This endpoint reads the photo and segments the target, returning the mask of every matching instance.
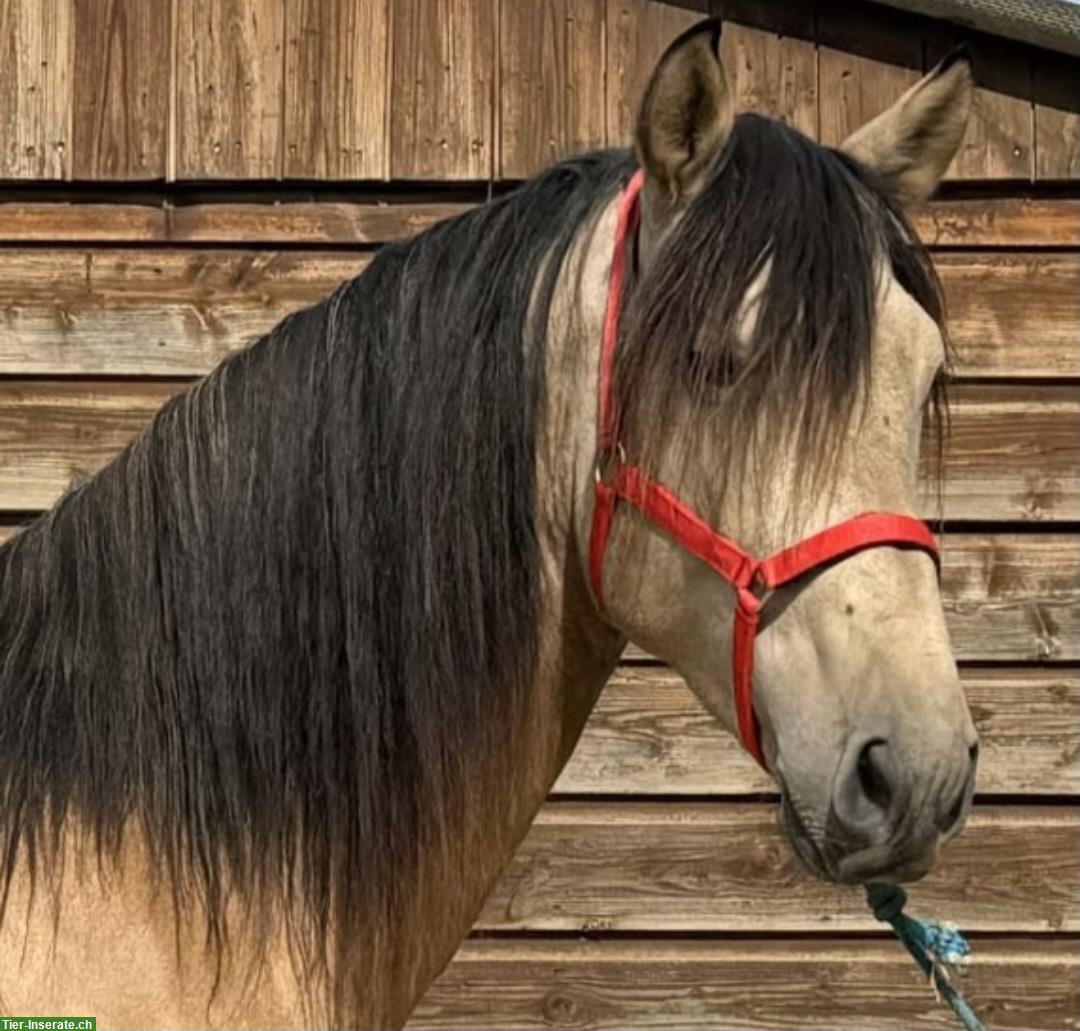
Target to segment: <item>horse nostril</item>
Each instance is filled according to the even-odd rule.
[[[966,783],[961,789],[954,802],[946,815],[944,826],[942,828],[943,832],[949,831],[956,823],[959,819],[962,811],[967,791]]]
[[[865,798],[884,813],[889,810],[893,797],[893,788],[888,775],[880,761],[883,751],[888,748],[885,739],[871,739],[865,744],[859,754],[856,771],[860,787]]]
[[[961,817],[966,801],[972,790],[979,750],[979,746],[977,742],[968,748],[969,764],[967,774],[958,794],[939,825],[939,829],[945,834],[953,829]]]
[[[850,741],[838,770],[833,789],[831,810],[829,816],[832,834],[837,844],[845,843],[852,849],[883,842],[893,831],[902,807],[901,803],[906,794],[905,772],[894,749],[884,737]]]

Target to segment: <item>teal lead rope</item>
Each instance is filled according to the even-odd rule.
[[[936,993],[948,1003],[968,1031],[986,1031],[985,1027],[950,981],[951,970],[966,959],[970,951],[968,944],[962,934],[954,927],[907,916],[903,911],[907,898],[906,892],[899,886],[883,884],[867,884],[866,889],[868,903],[877,919],[890,925],[897,938],[905,945],[933,986]]]

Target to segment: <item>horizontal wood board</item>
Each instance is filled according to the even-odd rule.
[[[744,751],[739,743],[708,713],[679,676],[668,667],[624,665],[606,685],[567,766],[554,787],[557,797],[597,794],[610,798],[652,796],[730,796],[776,792],[775,783]],[[1075,669],[1004,667],[995,669],[965,668],[961,673],[968,702],[981,741],[977,783],[978,797],[1033,795],[1080,796],[1080,673]]]
[[[275,192],[261,201],[192,201],[166,191],[157,199],[134,201],[0,201],[0,243],[180,243],[255,246],[370,245],[403,240],[445,218],[465,213],[474,203],[450,200],[319,200],[317,195],[302,201],[284,199]],[[1007,247],[1013,249],[1080,248],[1080,198],[1006,195],[986,198],[942,197],[912,207],[909,213],[917,233],[927,245],[938,249]],[[454,191],[439,188],[433,192],[452,196]]]
[[[206,373],[222,358],[268,331],[290,311],[325,298],[340,283],[361,273],[372,255],[339,249],[318,251],[139,247],[97,248],[0,246],[0,375],[82,376],[87,375],[185,376]],[[946,296],[949,330],[955,351],[953,374],[960,379],[1080,376],[1080,253],[1032,251],[1000,253],[949,251],[934,256]],[[413,213],[407,217],[412,226],[432,217],[435,212]],[[366,218],[373,229],[378,224],[378,209]],[[138,234],[136,213],[128,213]],[[4,220],[0,206],[0,238]]]
[[[541,811],[486,902],[475,928],[482,931],[669,933],[734,932],[745,934],[873,931],[879,928],[859,887],[825,883],[806,872],[777,826],[777,803],[705,802],[587,802],[549,802]],[[969,932],[1080,932],[1080,806],[980,806],[973,808],[963,832],[946,846],[933,872],[912,888],[909,912],[926,918],[946,915]]]
[[[896,942],[877,939],[843,941],[767,941],[738,939],[721,941],[468,941],[422,1000],[408,1025],[410,1029],[601,1029],[768,1031],[817,1029],[821,1031],[953,1031],[958,1025]],[[1080,1025],[1080,949],[1076,940],[1043,940],[1031,937],[1004,941],[978,940],[968,973],[960,983],[965,995],[990,1028],[1000,1031],[1067,1031]]]
[[[1080,393],[1068,386],[1014,386],[970,384],[953,389],[951,427],[945,455],[945,474],[939,503],[936,477],[924,481],[922,515],[957,520],[1012,520],[1036,523],[1080,518]],[[92,474],[149,421],[156,410],[185,384],[172,381],[45,381],[0,378],[0,511],[32,511],[49,507],[72,482]],[[156,293],[148,285],[145,305],[170,320],[170,326],[189,324],[193,341],[212,348],[213,317],[206,307],[183,300],[171,306],[164,286]],[[272,281],[278,272],[274,264],[237,267],[236,275]],[[143,337],[140,347],[165,348],[175,334]],[[274,288],[265,303],[278,303],[287,295],[288,283]],[[202,282],[212,290],[213,277],[208,272]],[[926,450],[932,455],[935,446],[928,440]],[[113,310],[114,302],[109,299],[104,310]]]

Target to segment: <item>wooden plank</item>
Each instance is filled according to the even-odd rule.
[[[23,242],[48,243],[179,243],[251,245],[372,245],[406,239],[442,221],[470,210],[474,204],[450,202],[424,202],[395,204],[336,202],[232,203],[199,203],[175,207],[156,204],[21,202],[0,203],[0,243]]]
[[[930,519],[938,513],[951,520],[1013,520],[1042,521],[1080,518],[1080,392],[1069,386],[1033,387],[973,386],[953,389],[952,425],[946,457],[942,504],[936,503],[929,478],[923,501],[923,514]]]
[[[733,91],[736,112],[755,112],[777,118],[814,139],[818,137],[818,81],[817,48],[813,42],[800,36],[812,35],[813,11],[808,5],[803,12],[802,32],[797,35],[785,35],[735,23],[724,24],[721,47],[724,64]]]
[[[927,62],[930,67],[962,40],[969,47],[976,81],[972,110],[965,136],[946,176],[946,181],[1013,179],[1031,181],[1034,173],[1034,144],[1031,67],[1032,50],[1020,43],[941,24],[930,31],[927,43]]]
[[[163,207],[123,203],[99,203],[19,202],[0,203],[0,242],[67,243],[127,242],[132,243],[157,242],[165,240],[166,216]]]
[[[535,0],[531,3],[502,3],[499,36],[499,127],[499,175],[503,178],[527,179],[560,156],[565,151],[568,68],[565,0]]]
[[[0,370],[78,369],[78,374],[199,375],[213,368],[226,354],[267,332],[289,312],[326,296],[341,282],[361,272],[370,260],[370,254],[335,253],[109,249],[95,252],[34,250],[0,253],[0,268],[18,262],[18,287],[5,291],[0,270],[0,353]]]
[[[923,22],[896,11],[883,9],[871,4],[847,4],[834,0],[822,0],[818,5],[819,122],[821,143],[830,146],[838,146],[852,133],[892,104],[921,75],[923,55]]]
[[[912,961],[898,944],[888,940],[802,941],[725,940],[721,941],[561,941],[542,940],[474,940],[465,942],[450,965],[420,1001],[407,1026],[411,1029],[533,1029],[547,1031],[552,1028],[635,1029],[774,1031],[824,1027],[836,1031],[910,1031],[917,1029],[952,1031],[958,1026],[949,1008],[938,1001]],[[1066,1031],[1077,1027],[1080,957],[1074,940],[1030,938],[976,941],[969,972],[960,982],[963,993],[988,1026],[1003,1031]]]
[[[74,178],[86,180],[128,180],[165,178],[167,170],[166,141],[169,103],[168,90],[169,79],[162,67],[171,49],[171,0],[149,4],[142,0],[75,0],[75,90],[72,163]]]
[[[865,932],[879,929],[860,887],[825,883],[805,872],[778,828],[775,803],[560,803],[546,804],[488,898],[475,926],[479,931],[733,933]],[[962,833],[948,845],[935,870],[912,889],[911,915],[941,918],[944,914],[968,931],[1041,933],[1080,930],[1080,809],[1072,807],[977,806],[973,810]]]
[[[368,257],[354,253],[294,251],[290,255],[248,250],[94,250],[0,248],[0,307],[6,330],[0,337],[0,373],[27,375],[184,375],[205,373],[224,355],[269,328],[290,309],[320,298],[342,279],[361,270]],[[1080,255],[1024,253],[998,255],[951,253],[936,256],[948,302],[949,324],[957,355],[957,377],[1080,376],[1080,358],[1075,327],[1080,321]],[[465,209],[463,205],[396,207],[328,205],[313,209],[299,205],[199,205],[162,211],[128,205],[111,221],[120,233],[170,242],[210,243],[259,238],[269,243],[296,241],[366,244],[417,231]],[[30,239],[47,233],[64,215],[30,209],[6,219],[0,205],[0,226],[12,226],[11,234]],[[178,305],[200,305],[210,318],[178,321],[167,304],[157,310],[152,299],[161,290]],[[71,218],[71,235],[113,239],[105,213],[99,221]],[[274,294],[266,295],[251,271],[273,270]],[[103,297],[88,290],[82,266],[102,284]],[[222,284],[210,295],[204,291],[207,280]],[[229,279],[231,269],[246,269],[236,283]]]
[[[289,178],[338,179],[384,179],[389,174],[389,150],[386,139],[388,91],[389,0],[299,0],[287,6],[284,127],[285,141],[284,175]]]
[[[954,414],[940,507],[933,482],[927,482],[921,512],[926,517],[959,520],[1020,520],[1038,522],[1080,518],[1080,399],[1071,387],[994,388],[981,386],[954,390]],[[39,298],[32,318],[52,320],[52,345],[58,355],[64,348],[64,335],[55,329],[80,324],[80,339],[98,364],[113,369],[121,365],[151,370],[212,364],[209,359],[222,349],[216,314],[234,302],[215,298],[219,286],[208,278],[199,297],[169,298],[166,293],[124,297],[128,307],[127,326],[122,336],[113,298],[104,303],[110,317],[94,322],[92,305],[76,314],[63,302],[50,307],[48,297]],[[266,262],[233,266],[236,276],[249,279],[251,293],[241,297],[229,320],[233,330],[248,326],[247,338],[255,338],[262,326],[274,324],[285,311],[301,306],[295,297],[266,288],[269,282],[322,296],[357,267],[342,266],[314,287],[276,275],[297,259],[292,252]],[[49,435],[47,418],[37,423],[37,436],[28,451],[12,457],[0,477],[0,509],[24,511],[48,506],[65,486],[66,478],[55,468],[50,476],[22,476],[20,466],[42,463],[50,469],[65,440]],[[67,384],[87,438],[93,438],[93,405],[79,397],[79,384]],[[43,400],[53,396],[45,386],[22,383],[19,388],[24,403],[33,407],[40,389]],[[28,322],[17,308],[3,313],[9,323]],[[93,387],[99,396],[115,387],[100,382]],[[175,345],[181,353],[169,359],[158,357]],[[187,276],[200,275],[198,263],[190,265]],[[331,272],[325,266],[312,272],[315,277]],[[149,383],[144,389],[156,397],[157,387]],[[111,451],[106,448],[97,454],[103,462]],[[1057,648],[1050,633],[1045,647]],[[41,326],[36,337],[50,338]],[[22,336],[35,336],[30,325]]]
[[[986,254],[939,254],[934,257],[945,290],[947,319],[956,354],[956,368],[965,376],[1074,376],[1080,373],[1080,254],[1041,255],[1028,253]]]
[[[268,205],[235,204],[193,205],[169,209],[167,240],[174,242],[248,244],[326,244],[371,245],[407,239],[446,219],[458,216],[473,208],[472,204],[447,202],[404,204],[357,204],[340,202],[319,204],[287,203]]]
[[[1075,180],[1080,178],[1080,88],[1077,84],[1078,76],[1078,63],[1075,57],[1044,51],[1039,53],[1033,64],[1033,78],[1035,150],[1035,177],[1039,180]]]
[[[181,385],[167,382],[119,384],[71,383],[40,384],[5,381],[0,384],[0,507],[13,511],[49,507],[66,488],[92,475],[150,421],[156,411]],[[13,485],[26,502],[16,502],[13,508],[2,503]]]
[[[701,19],[705,4],[698,5],[700,10],[689,10],[647,0],[608,0],[606,14],[606,69],[607,141],[610,146],[626,147],[632,144],[634,127],[643,95],[656,64],[666,48],[679,34]]]
[[[1065,534],[1027,535],[1005,534],[986,535],[948,534],[942,541],[942,589],[951,640],[958,659],[982,660],[1016,658],[1028,661],[1080,660],[1080,537]]]
[[[73,23],[72,0],[0,0],[0,179],[67,179],[71,173],[71,125],[73,46]]]
[[[472,203],[421,199],[403,202],[338,201],[224,202],[167,206],[165,201],[144,203],[73,203],[46,201],[0,201],[0,243],[159,242],[185,242],[245,245],[286,244],[373,244],[404,239],[442,219],[461,214],[473,207]],[[911,213],[916,230],[931,248],[1002,247],[1034,249],[1071,247],[1080,249],[1080,200],[1069,198],[1034,198],[1013,196],[997,198],[964,198],[936,200],[920,206]]]
[[[393,179],[483,180],[493,175],[493,93],[497,0],[395,0],[392,10],[392,58],[390,128],[390,174]]]
[[[863,57],[846,51],[823,46],[818,51],[820,88],[821,92],[820,115],[821,142],[829,146],[839,146],[856,130],[884,110],[918,79],[918,73],[913,70]]]
[[[283,86],[284,0],[190,0],[177,6],[177,39],[175,176],[181,179],[277,178],[281,175]]]
[[[1018,195],[993,199],[971,198],[935,200],[917,207],[911,212],[914,225],[922,240],[931,247],[990,247],[1005,246],[1017,248],[1080,246],[1080,201],[1073,199],[1028,198]]]
[[[593,0],[538,0],[533,4],[503,3],[500,8],[499,47],[499,137],[498,176],[505,179],[525,179],[566,155],[605,144],[604,74],[604,5]]]
[[[774,782],[703,707],[675,671],[662,666],[623,666],[605,687],[570,760],[556,784],[555,794],[728,796],[776,791]],[[1034,794],[1080,795],[1080,673],[1074,670],[1014,669],[963,669],[962,675],[969,704],[980,735],[981,751],[977,788],[980,796]]]
[[[606,34],[606,3],[595,0],[566,0],[567,22],[567,53],[565,150],[568,154],[604,146],[606,141],[606,75],[605,68]]]

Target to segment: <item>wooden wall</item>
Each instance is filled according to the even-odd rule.
[[[723,45],[742,106],[776,113],[828,143],[836,142],[941,55],[958,34],[939,23],[865,5],[824,1],[757,4],[727,0],[682,0],[684,9],[646,0],[48,0],[0,0],[0,179],[73,181],[314,179],[319,180],[477,180],[522,178],[565,151],[626,141],[644,77],[671,36],[709,9],[758,23],[731,27]],[[1068,179],[1080,175],[1080,120],[1074,60],[970,32],[982,84],[972,126],[952,174],[959,179],[1007,178],[1025,181]]]
[[[0,537],[115,454],[168,396],[283,317],[362,269],[379,243],[408,236],[572,149],[625,141],[645,76],[668,40],[709,6],[729,15],[723,51],[742,108],[769,112],[830,144],[891,102],[956,36],[947,26],[864,4],[605,0],[0,0],[0,341]],[[966,989],[992,1028],[1076,1028],[1080,974],[1080,132],[1079,62],[973,34],[980,79],[976,114],[944,197],[916,213],[944,280],[958,357],[943,513],[928,496],[925,514],[945,517],[943,593],[952,637],[983,744],[977,808],[937,872],[913,890],[913,911],[953,919],[971,932],[977,954]],[[818,884],[802,873],[776,830],[772,786],[666,668],[632,653],[604,693],[575,756],[458,956],[415,1013],[416,1027],[943,1028],[953,1026],[900,948],[874,926],[858,893]]]

